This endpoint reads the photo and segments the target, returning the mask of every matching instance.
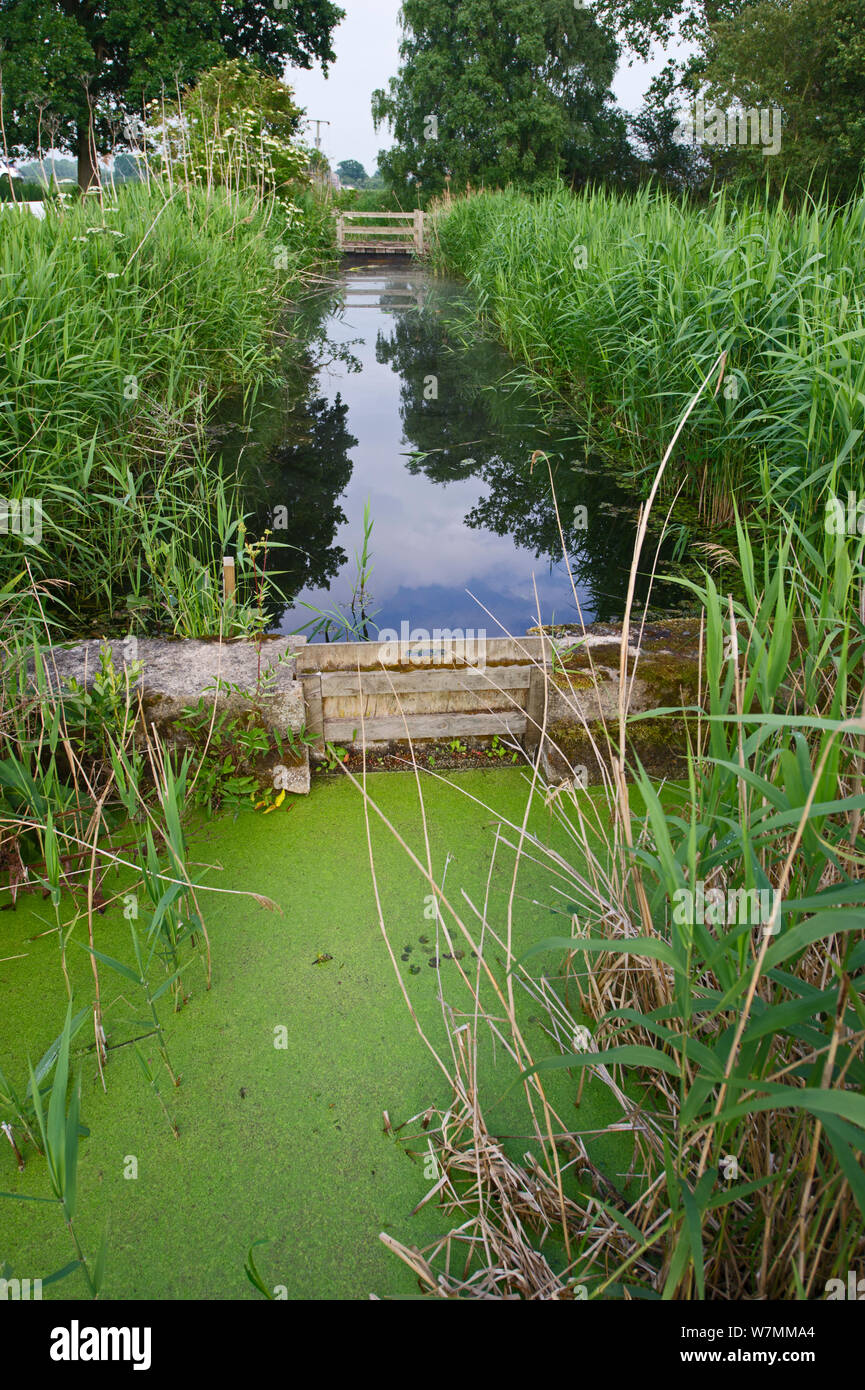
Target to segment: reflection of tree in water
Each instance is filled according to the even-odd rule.
[[[334,544],[335,532],[347,520],[338,502],[351,477],[352,464],[348,454],[359,442],[346,427],[348,408],[338,395],[331,403],[324,396],[312,395],[296,404],[284,421],[285,442],[273,448],[245,479],[245,505],[253,513],[247,524],[254,535],[261,535],[266,528],[272,529],[270,573],[277,574],[276,585],[287,603],[305,587],[324,588],[348,560],[343,548]]]
[[[338,361],[350,372],[358,372],[362,365],[352,351],[352,341],[337,343],[328,338],[327,322],[336,305],[336,286],[299,302],[284,326],[287,341],[305,344],[302,356],[293,347],[286,355],[281,388],[258,402],[246,429],[237,431],[223,453],[230,458],[232,449],[240,473],[243,505],[249,537],[255,540],[270,528],[268,570],[283,601],[271,616],[276,622],[296,594],[306,587],[325,586],[346,563],[346,552],[334,543],[336,532],[346,519],[338,501],[348,485],[353,468],[348,454],[358,444],[347,428],[348,407],[338,394],[332,401],[317,393],[317,372]]]
[[[401,411],[404,433],[414,455],[406,466],[440,484],[475,476],[483,480],[488,493],[464,518],[468,526],[510,536],[538,558],[561,561],[561,543],[546,458],[530,459],[537,449],[549,457],[562,527],[575,580],[588,589],[597,618],[621,612],[634,543],[637,505],[635,495],[620,488],[599,456],[590,453],[574,422],[565,427],[545,424],[526,387],[502,379],[507,360],[499,347],[478,334],[476,325],[466,333],[459,325],[453,335],[441,318],[428,310],[408,313],[396,320],[390,336],[378,335],[376,359],[391,365],[401,378]],[[587,527],[580,530],[578,507],[586,507]]]

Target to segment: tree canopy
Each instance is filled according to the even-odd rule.
[[[754,0],[733,19],[717,23],[710,31],[702,77],[707,91],[719,107],[778,107],[782,114],[782,131],[778,155],[764,159],[760,150],[746,147],[741,154],[752,178],[767,178],[776,189],[786,183],[788,187],[818,191],[824,187],[832,197],[845,198],[855,192],[865,165],[865,0]]]
[[[167,89],[169,96],[224,59],[243,58],[261,70],[278,77],[287,62],[308,69],[317,59],[325,71],[334,58],[331,34],[345,12],[330,0],[289,0],[279,9],[269,0],[0,0],[0,72],[6,140],[10,146],[29,151],[55,146],[76,152],[80,182],[85,188],[93,180],[97,153],[117,140],[130,113],[140,114],[145,104]]]
[[[688,44],[653,83],[647,103],[636,124],[636,133],[650,148],[653,171],[674,184],[693,183],[697,164],[708,179],[764,182],[790,190],[825,187],[831,196],[844,198],[857,191],[865,159],[865,116],[861,107],[865,85],[865,0],[597,0],[596,10],[604,25],[638,55],[646,57],[655,43],[669,48],[675,38]],[[780,149],[769,159],[760,148],[713,146],[696,158],[672,141],[673,112],[699,93],[721,110],[778,108],[781,122]]]
[[[499,185],[561,174],[575,182],[615,168],[627,150],[624,119],[614,106],[609,89],[616,67],[618,48],[614,38],[602,30],[590,11],[565,0],[406,0],[402,8],[403,35],[399,75],[373,94],[373,116],[377,127],[386,123],[393,129],[396,145],[379,155],[379,168],[394,187],[420,181],[427,192],[441,191],[449,174],[458,187],[470,182]]]
[[[343,183],[351,183],[358,184],[366,181],[367,175],[364,166],[359,160],[347,159],[340,162],[336,168],[336,172]]]

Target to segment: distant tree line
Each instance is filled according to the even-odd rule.
[[[385,182],[378,168],[371,175],[367,173],[362,162],[354,159],[346,159],[339,162],[336,166],[336,172],[343,186],[359,189],[384,189]]]

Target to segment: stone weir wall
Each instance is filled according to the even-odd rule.
[[[253,767],[261,782],[300,794],[310,790],[310,761],[323,761],[331,743],[353,754],[364,748],[380,753],[409,755],[410,744],[421,747],[452,740],[483,747],[495,739],[540,754],[546,774],[553,780],[598,781],[610,759],[610,740],[615,740],[619,708],[621,628],[598,623],[583,630],[543,629],[520,638],[444,637],[439,640],[310,644],[302,637],[268,637],[259,643],[130,638],[109,642],[113,664],[141,697],[142,719],[180,747],[188,740],[182,712],[199,704],[261,725],[271,745]],[[673,620],[632,629],[627,658],[628,708],[633,717],[658,708],[692,708],[698,700],[699,621]],[[631,720],[628,745],[654,776],[677,775],[683,768],[686,716],[662,715]],[[72,681],[91,689],[100,673],[100,642],[94,640],[51,650],[44,659],[44,676],[52,690],[61,692]]]
[[[247,769],[257,775],[262,786],[275,785],[297,794],[310,791],[309,756],[303,737],[306,719],[302,687],[295,673],[296,652],[306,643],[305,637],[265,637],[262,642],[176,639],[115,639],[105,643],[93,639],[65,647],[54,647],[44,654],[41,675],[51,691],[60,694],[73,683],[92,692],[101,675],[103,647],[109,647],[114,670],[126,680],[134,697],[142,699],[138,735],[144,737],[143,725],[154,728],[174,746],[182,747],[190,742],[183,711],[195,708],[203,699],[205,708],[249,725],[256,724],[268,734],[269,747]]]

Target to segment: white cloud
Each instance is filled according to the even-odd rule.
[[[334,165],[346,158],[358,158],[370,174],[376,167],[378,151],[393,143],[386,127],[375,133],[370,108],[372,90],[386,85],[398,70],[401,31],[398,20],[401,0],[344,0],[345,17],[335,32],[333,45],[337,58],[325,79],[318,64],[310,71],[294,68],[286,70],[286,78],[295,91],[297,100],[309,117],[331,121],[330,125],[321,127],[322,150]],[[311,141],[315,134],[315,126],[310,126],[308,134]]]

